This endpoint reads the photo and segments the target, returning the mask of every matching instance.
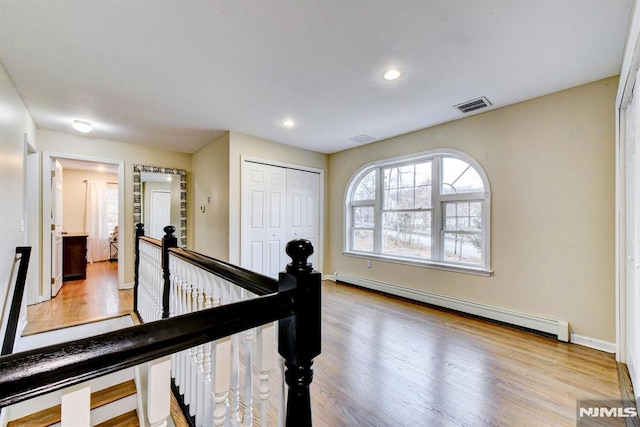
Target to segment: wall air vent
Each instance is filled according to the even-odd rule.
[[[485,97],[481,97],[479,98],[455,105],[454,108],[458,109],[461,113],[465,114],[474,111],[488,107],[492,105],[490,101]]]
[[[363,134],[361,134],[356,136],[349,138],[349,140],[360,143],[368,143],[373,141],[377,139],[369,135]]]

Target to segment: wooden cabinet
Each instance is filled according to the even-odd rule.
[[[82,280],[86,279],[86,265],[87,243],[87,234],[68,234],[63,236],[63,281],[76,280]]]

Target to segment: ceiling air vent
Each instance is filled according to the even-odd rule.
[[[369,135],[363,134],[361,134],[356,136],[349,138],[349,140],[360,143],[367,143],[375,140],[377,139]]]
[[[465,114],[473,111],[488,107],[492,105],[490,101],[485,97],[481,97],[476,99],[465,102],[454,106],[454,108],[458,109],[461,113]]]

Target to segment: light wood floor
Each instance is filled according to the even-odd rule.
[[[316,426],[576,426],[576,399],[621,399],[616,363],[613,355],[507,327],[386,297],[348,286],[326,282],[323,287],[323,323],[322,354],[316,359],[312,386],[313,416]]]
[[[57,296],[48,301],[27,307],[27,326],[22,335],[30,335],[42,332],[105,319],[116,316],[131,313],[133,305],[133,290],[118,290],[117,263],[105,261],[87,265],[87,280],[65,281]]]
[[[348,286],[323,282],[323,321],[322,354],[315,360],[312,396],[314,425],[322,427],[355,426],[576,426],[576,400],[581,399],[621,399],[616,363],[613,355],[507,327],[391,298]],[[117,291],[117,265],[108,263],[96,263],[90,268],[87,281],[66,282],[58,296],[51,301],[28,307],[28,333],[86,322],[129,312],[132,306],[132,290]]]

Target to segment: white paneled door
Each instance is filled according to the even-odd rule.
[[[63,194],[63,168],[59,161],[53,159],[51,167],[51,194],[50,203],[51,225],[50,229],[51,233],[51,297],[56,296],[62,286],[63,252],[62,244],[63,226],[62,212]]]
[[[286,242],[296,238],[304,238],[310,240],[318,252],[320,205],[320,175],[317,173],[252,162],[244,160],[242,174],[242,219],[241,266],[275,278],[290,260],[285,251]],[[315,265],[318,258],[317,252],[310,260]]]

